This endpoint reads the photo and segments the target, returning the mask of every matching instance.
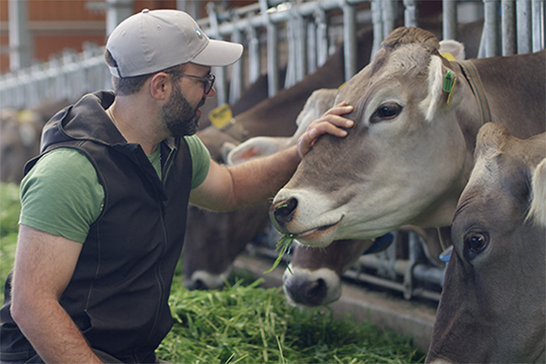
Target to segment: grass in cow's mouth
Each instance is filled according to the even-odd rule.
[[[288,254],[291,244],[295,238],[295,234],[286,234],[281,238],[277,244],[275,251],[278,251],[278,256],[273,265],[270,269],[264,272],[264,274],[266,274],[272,271],[278,266],[281,261],[283,256],[286,254]],[[292,273],[289,266],[288,265],[288,270]]]

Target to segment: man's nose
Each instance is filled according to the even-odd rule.
[[[212,97],[216,95],[216,91],[214,87],[212,87],[208,94],[205,94],[205,97]]]

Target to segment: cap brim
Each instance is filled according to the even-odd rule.
[[[240,58],[243,52],[243,46],[240,44],[229,42],[210,39],[208,45],[194,58],[190,62],[201,65],[217,67],[226,66],[233,64]]]

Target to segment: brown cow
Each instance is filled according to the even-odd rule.
[[[507,127],[501,124],[489,123],[480,128],[476,149],[476,162],[469,181],[460,198],[452,224],[452,241],[454,249],[446,271],[444,287],[434,326],[432,339],[426,361],[430,363],[521,363],[545,361],[546,297],[546,263],[545,259],[546,229],[546,132],[525,140],[514,138]],[[544,123],[544,108],[539,122]]]
[[[459,62],[451,62],[438,54],[439,42],[433,34],[422,29],[401,27],[395,30],[384,40],[383,47],[373,58],[372,63],[352,78],[337,96],[337,100],[345,100],[356,108],[347,116],[357,122],[344,140],[327,137],[321,137],[299,166],[291,180],[275,197],[271,210],[272,219],[282,234],[294,234],[299,242],[312,246],[325,247],[334,240],[374,238],[407,224],[423,227],[449,226],[459,198],[474,164],[473,154],[476,135],[484,120],[486,106],[483,96],[487,99],[493,120],[508,126],[517,137],[527,137],[544,132],[546,51],[525,55],[470,60],[465,75]],[[475,91],[481,97],[478,102],[468,79],[474,68],[478,71],[485,93]],[[475,74],[471,81],[475,90],[480,89]],[[449,92],[443,90],[445,83]]]

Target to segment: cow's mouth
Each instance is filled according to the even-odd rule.
[[[304,231],[305,232],[298,233],[294,236],[301,244],[308,245],[318,247],[325,247],[329,245],[333,240],[333,235],[335,231],[340,224],[344,216],[342,216],[338,221],[332,224],[322,226]]]

